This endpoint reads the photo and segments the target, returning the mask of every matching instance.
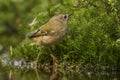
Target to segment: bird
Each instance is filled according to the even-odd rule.
[[[66,33],[68,30],[68,22],[69,16],[72,14],[70,14],[64,13],[55,15],[51,18],[50,18],[48,22],[39,27],[33,31],[27,34],[27,37],[32,40],[36,42],[37,45],[42,46],[48,46],[48,47],[54,44],[63,38]],[[57,59],[55,57],[51,52],[50,56],[54,59]]]

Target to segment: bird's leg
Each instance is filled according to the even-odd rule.
[[[38,62],[40,55],[40,53],[38,53],[36,60],[36,62]]]
[[[35,65],[36,63],[36,68],[37,66],[40,55],[40,53],[38,53],[37,57],[35,63],[36,61]],[[40,47],[40,51],[41,53],[41,49]]]
[[[57,58],[53,55],[49,47],[48,46],[49,53],[50,51],[50,55],[52,58],[53,64],[58,63],[58,62]]]
[[[40,53],[38,53],[35,63],[35,68],[39,67],[38,66],[38,62],[40,55]]]

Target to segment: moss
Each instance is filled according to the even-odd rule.
[[[66,1],[56,1],[52,3],[52,1],[50,4],[49,0],[46,0],[43,5],[39,5],[43,3],[41,3],[37,2],[40,4],[34,3],[34,7],[28,13],[24,15],[25,21],[24,18],[22,22],[19,26],[19,31],[20,37],[25,38],[25,34],[30,33],[28,32],[32,31],[41,25],[47,22],[53,15],[61,13],[72,13],[72,15],[69,20],[68,25],[69,29],[67,33],[61,41],[60,41],[56,44],[50,47],[50,49],[55,56],[61,61],[66,61],[72,63],[80,63],[82,62],[86,64],[91,63],[89,64],[98,65],[99,65],[120,66],[119,62],[120,56],[119,57],[120,51],[120,46],[119,42],[117,42],[120,36],[120,31],[119,26],[120,28],[120,22],[119,9],[119,2],[120,1],[116,0],[118,3],[114,2],[108,2],[91,0],[93,1],[79,1],[79,5],[75,7],[73,2],[72,0]],[[50,62],[51,59],[49,53],[50,53],[46,47],[44,47],[35,45],[34,46],[32,41],[28,41],[27,43],[21,44],[14,47],[13,52],[12,58],[23,58],[28,57],[29,60],[35,60],[38,54],[40,54],[39,61],[42,62]],[[32,22],[35,18],[36,19],[37,23],[32,26],[29,26],[28,23]]]

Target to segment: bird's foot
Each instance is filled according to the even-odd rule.
[[[52,54],[49,55],[52,57],[53,66],[54,65],[58,63],[58,59]]]

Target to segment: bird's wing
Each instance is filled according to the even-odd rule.
[[[39,28],[27,34],[26,36],[30,38],[36,37],[38,34],[39,32],[40,34],[41,27],[39,27]]]
[[[27,33],[27,37],[32,38],[40,36],[45,36],[52,35],[56,32],[50,27],[47,27],[43,25],[43,26],[35,30],[28,34]]]
[[[51,25],[44,25],[42,29],[41,30],[41,35],[44,36],[54,35],[55,31],[54,27]]]

